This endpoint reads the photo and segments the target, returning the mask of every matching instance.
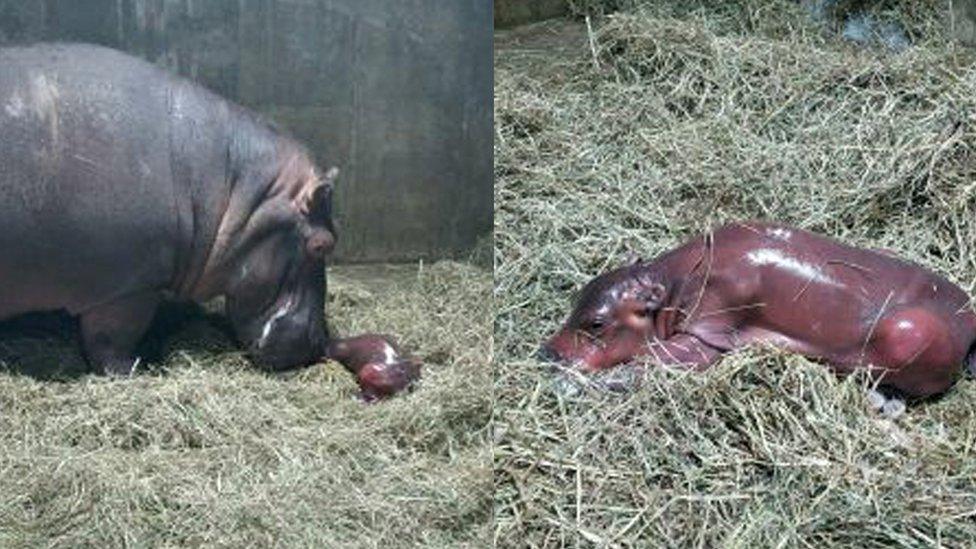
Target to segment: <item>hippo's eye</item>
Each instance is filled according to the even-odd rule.
[[[587,329],[592,332],[598,331],[604,328],[606,324],[605,320],[601,318],[595,318],[590,320],[587,326]]]

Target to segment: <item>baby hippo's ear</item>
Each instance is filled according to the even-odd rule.
[[[648,311],[653,311],[661,308],[664,302],[666,295],[666,288],[660,283],[654,282],[647,285],[640,293],[640,298],[645,304]]]
[[[632,251],[627,251],[624,255],[624,265],[629,266],[637,264],[642,262],[642,258],[638,254],[631,250]]]
[[[303,192],[299,201],[299,206],[302,214],[307,215],[321,208],[326,207],[326,203],[331,199],[332,192],[335,187],[339,173],[339,169],[333,166],[319,179],[310,184],[308,188]]]
[[[334,187],[338,176],[340,171],[338,167],[332,165],[325,174],[322,179],[323,182],[331,187]]]

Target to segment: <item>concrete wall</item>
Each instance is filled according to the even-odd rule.
[[[952,6],[952,16],[951,20],[952,30],[954,37],[967,46],[976,46],[976,0],[953,0],[951,4]]]
[[[322,164],[339,164],[343,171],[335,211],[342,229],[337,261],[391,260],[452,256],[466,253],[480,237],[490,234],[492,219],[492,4],[481,0],[0,0],[0,43],[58,40],[92,42],[127,50],[198,81],[225,96],[268,115],[309,145]]]

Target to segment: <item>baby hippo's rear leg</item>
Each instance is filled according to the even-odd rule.
[[[154,291],[131,296],[98,306],[83,313],[80,320],[83,343],[88,360],[105,374],[115,376],[126,376],[131,374],[135,363],[134,350],[150,325],[160,300],[159,296]]]
[[[902,415],[906,409],[906,404],[899,396],[888,396],[876,389],[869,389],[867,392],[867,399],[870,406],[881,415],[890,419],[896,419]]]
[[[912,398],[923,398],[944,392],[954,383],[961,373],[968,347],[967,342],[956,341],[955,332],[942,316],[923,307],[915,307],[894,310],[881,318],[877,325],[871,342],[872,356],[867,357],[876,369],[875,373],[881,377],[881,384],[891,387]]]

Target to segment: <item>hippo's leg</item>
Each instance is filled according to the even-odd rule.
[[[133,353],[137,344],[148,328],[160,301],[159,295],[153,292],[132,296],[93,308],[82,314],[80,321],[84,348],[90,362],[105,374],[120,376],[131,374],[135,361]]]
[[[722,355],[721,351],[708,345],[695,336],[687,334],[677,334],[663,341],[658,340],[647,342],[648,354],[654,357],[656,362],[665,365],[682,365],[689,366],[696,370],[701,371],[706,369],[717,361]]]
[[[944,392],[953,384],[961,372],[967,349],[960,349],[953,340],[951,328],[941,316],[922,307],[897,309],[883,316],[877,323],[869,347],[869,354],[863,358],[872,363],[881,377],[881,383],[897,390],[910,397],[925,397]]]

